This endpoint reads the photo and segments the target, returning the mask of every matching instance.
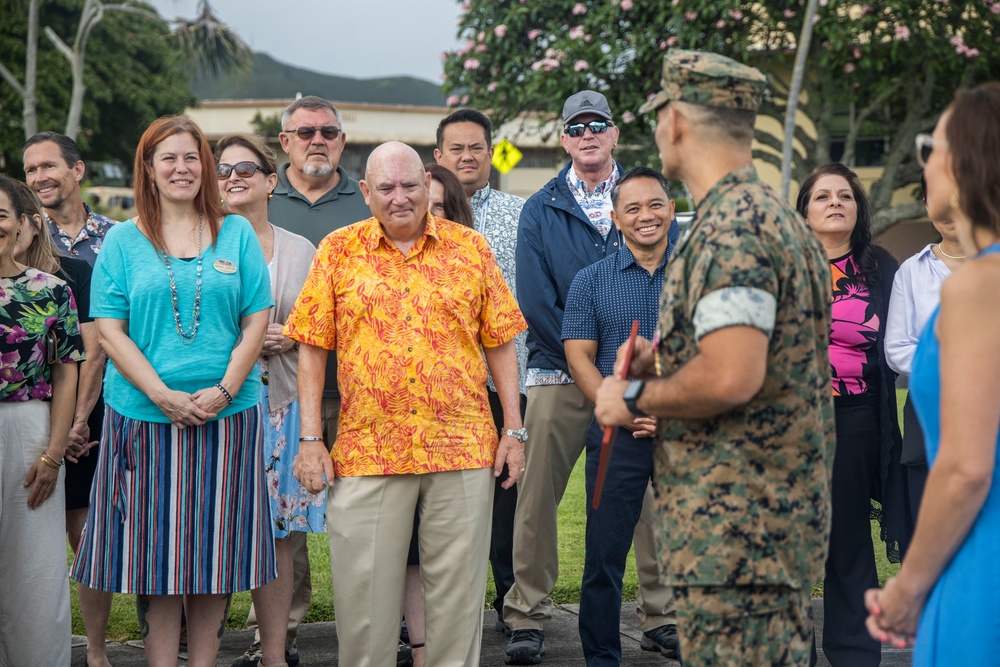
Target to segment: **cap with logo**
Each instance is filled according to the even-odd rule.
[[[671,101],[680,101],[702,106],[752,111],[757,111],[766,85],[766,77],[757,69],[737,62],[725,56],[710,52],[675,49],[671,49],[664,57],[660,89],[638,111],[643,114],[657,110]]]
[[[585,90],[574,94],[566,100],[563,110],[563,123],[568,123],[576,117],[583,114],[594,114],[608,121],[612,121],[612,114],[606,97],[601,93],[591,90]]]

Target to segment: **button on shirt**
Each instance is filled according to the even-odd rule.
[[[46,214],[46,219],[53,242],[60,253],[87,261],[91,266],[95,264],[99,251],[108,230],[117,223],[113,220],[94,212],[87,203],[83,203],[87,216],[87,220],[76,237],[72,238],[65,232],[50,218]]]
[[[666,264],[673,250],[671,242],[658,268],[651,274],[637,262],[626,244],[619,252],[580,271],[574,280],[568,293],[562,331],[562,340],[593,340],[599,342],[594,366],[607,378],[612,375],[618,347],[629,338],[633,320],[640,320],[639,335],[651,340],[656,327]]]
[[[336,477],[420,473],[493,467],[498,440],[486,392],[487,367],[481,350],[505,344],[527,327],[484,236],[473,230],[429,215],[425,232],[405,256],[386,236],[375,217],[330,234],[320,244],[310,272],[286,326],[285,335],[300,342],[337,351],[342,405],[338,435],[332,453]]]

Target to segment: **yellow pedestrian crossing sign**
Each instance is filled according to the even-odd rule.
[[[522,152],[504,137],[499,143],[494,146],[494,154],[492,160],[492,164],[500,173],[505,175],[519,163],[523,156]]]

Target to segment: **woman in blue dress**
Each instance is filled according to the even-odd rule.
[[[995,664],[1000,631],[1000,506],[997,458],[1000,441],[1000,254],[1000,98],[1000,83],[991,83],[960,92],[942,116],[933,134],[917,136],[918,157],[926,170],[928,216],[935,220],[954,220],[962,248],[971,258],[943,283],[940,306],[923,331],[913,364],[910,389],[925,435],[930,470],[913,540],[898,575],[866,594],[869,630],[875,638],[901,646],[913,642],[915,666],[980,665]]]

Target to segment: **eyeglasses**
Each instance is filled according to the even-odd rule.
[[[565,133],[571,137],[582,137],[588,127],[594,135],[607,132],[610,127],[614,127],[613,123],[609,121],[592,121],[585,124],[581,123],[577,124],[566,125],[564,129]]]
[[[916,156],[918,164],[922,167],[926,165],[935,147],[943,147],[948,144],[942,140],[936,140],[931,134],[922,133],[915,136]]]
[[[219,180],[224,180],[228,179],[234,170],[239,178],[251,178],[258,170],[267,175],[270,171],[251,161],[244,161],[233,165],[223,163],[217,164],[217,176]]]
[[[319,131],[325,140],[334,140],[341,134],[342,130],[340,127],[330,125],[320,127],[308,126],[301,126],[295,129],[283,130],[287,133],[293,133],[303,140],[309,140]]]

